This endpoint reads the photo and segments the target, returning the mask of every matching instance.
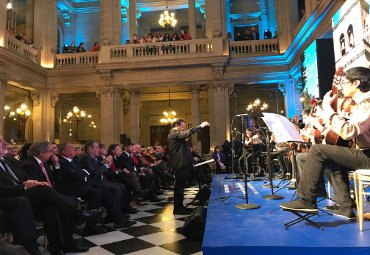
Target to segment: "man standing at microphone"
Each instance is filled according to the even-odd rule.
[[[184,195],[184,190],[186,186],[192,167],[192,157],[190,149],[188,142],[188,137],[197,132],[201,131],[201,129],[205,127],[211,125],[207,122],[203,122],[198,126],[192,128],[186,131],[185,130],[185,121],[182,119],[177,119],[173,124],[167,139],[170,158],[170,166],[174,170],[175,174],[174,197],[174,207],[173,214],[185,215],[190,214],[191,210],[187,210],[183,205]]]

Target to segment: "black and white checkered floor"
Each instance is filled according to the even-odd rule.
[[[77,254],[112,255],[112,254],[119,255],[123,254],[138,255],[174,255],[178,254],[185,255],[202,255],[201,242],[187,239],[179,233],[186,219],[186,216],[178,215],[173,215],[173,191],[166,191],[163,195],[158,196],[163,201],[155,203],[147,201],[143,202],[139,207],[139,212],[135,214],[131,214],[131,219],[135,219],[137,222],[133,227],[112,231],[101,235],[87,236],[83,237],[76,235],[75,236],[83,246],[89,246],[90,250],[85,253],[79,253]],[[184,204],[189,203],[198,191],[197,187],[186,188]],[[191,209],[196,206],[190,206]]]

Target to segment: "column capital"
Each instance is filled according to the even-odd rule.
[[[126,90],[129,92],[130,96],[137,97],[139,96],[140,92],[141,91],[137,88],[130,88]]]
[[[199,85],[194,85],[192,86],[191,86],[190,90],[191,94],[199,94],[201,86]]]
[[[51,106],[54,107],[55,107],[56,103],[60,100],[60,93],[55,92],[51,92],[50,94]]]
[[[40,104],[40,91],[32,91],[31,93],[31,97],[33,101],[33,106],[39,106]]]

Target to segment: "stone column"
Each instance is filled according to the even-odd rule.
[[[49,119],[48,124],[49,122],[48,129],[49,129],[48,133],[48,140],[51,142],[55,142],[55,107],[57,103],[59,100],[60,95],[59,93],[49,92],[50,104],[49,113],[48,115]]]
[[[33,109],[31,114],[33,131],[33,142],[44,140],[49,140],[50,136],[49,125],[55,125],[50,123],[50,119],[47,114],[50,113],[50,108],[47,106],[50,105],[51,98],[45,90],[40,91],[31,91],[31,97],[33,101]]]
[[[34,47],[41,50],[41,66],[48,68],[54,68],[54,59],[56,51],[57,45],[57,1],[53,0],[34,0],[34,33],[33,31],[34,39]]]
[[[233,38],[234,36],[234,26],[231,22],[231,18],[230,16],[231,12],[230,7],[230,0],[225,0],[225,14],[226,28],[226,32],[230,32],[232,35]]]
[[[121,0],[101,0],[100,3],[100,41],[105,45],[117,45],[121,44]]]
[[[6,47],[7,43],[6,41],[7,29],[7,10],[6,6],[8,2],[7,0],[0,0],[0,47]]]
[[[229,121],[230,117],[229,116],[229,99],[228,101],[229,96],[228,87],[225,83],[221,82],[214,82],[209,86],[208,91],[209,116],[210,125],[211,123],[210,130],[210,143],[211,149],[218,145],[222,145],[228,137]]]
[[[200,124],[201,123],[200,108],[200,100],[199,96],[200,92],[200,88],[199,86],[195,86],[191,88],[191,102],[192,122],[192,126],[194,127]],[[193,145],[197,147],[198,147],[198,151],[201,152],[201,141],[197,141],[196,138],[198,136],[193,136]]]
[[[140,142],[140,135],[139,116],[139,91],[134,89],[130,89],[129,91],[130,95],[130,124],[129,122],[130,128],[130,134],[131,142],[135,144]]]
[[[276,13],[278,13],[279,14],[277,18],[278,28],[279,40],[279,44],[280,52],[283,53],[286,51],[289,46],[291,42],[291,25],[290,18],[289,5],[289,1],[283,0],[276,0]]]
[[[101,127],[101,138],[100,142],[107,145],[115,143],[119,143],[119,137],[121,129],[121,117],[122,107],[120,89],[106,88],[98,93],[98,97],[100,98],[101,106],[101,121],[100,119]]]
[[[196,13],[195,4],[195,0],[188,0],[188,9],[189,29],[189,33],[192,39],[196,39]]]
[[[34,20],[34,0],[27,0],[26,19],[26,32],[27,38],[33,40],[33,36]]]
[[[205,0],[206,24],[206,34],[207,38],[222,37],[226,38],[226,23],[225,4],[225,0]]]
[[[4,118],[5,112],[4,108],[5,104],[5,97],[6,85],[7,85],[6,81],[2,80],[0,80],[0,135],[4,136]]]
[[[130,39],[132,39],[133,34],[137,33],[136,18],[136,0],[129,0],[129,25]]]

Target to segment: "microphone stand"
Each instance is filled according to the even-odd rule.
[[[239,209],[245,210],[256,209],[260,207],[258,204],[250,204],[248,200],[249,200],[248,195],[248,182],[246,170],[247,171],[245,168],[244,176],[244,180],[245,196],[245,203],[243,204],[237,204],[235,207]],[[241,116],[242,135],[242,141],[243,147],[245,142],[244,127],[244,116]]]
[[[263,198],[270,200],[279,200],[284,198],[284,197],[279,195],[275,195],[273,183],[273,173],[271,157],[270,138],[270,132],[267,128],[266,135],[266,143],[267,149],[266,147],[267,152],[268,170],[269,174],[269,178],[271,190],[271,193],[272,194],[263,196]]]

